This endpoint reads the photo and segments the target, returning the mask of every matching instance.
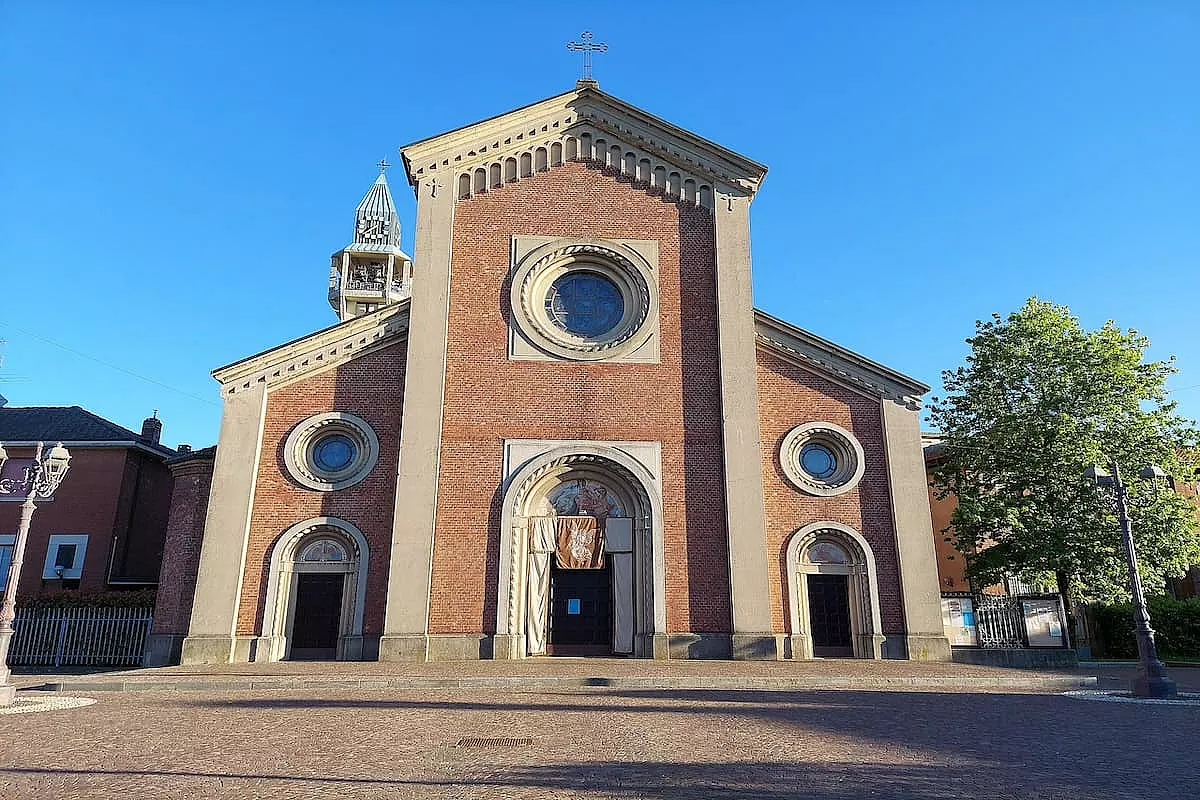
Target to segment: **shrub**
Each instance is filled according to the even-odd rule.
[[[1148,599],[1151,626],[1155,631],[1155,639],[1160,657],[1200,657],[1200,598],[1178,600],[1168,597],[1154,597]],[[1090,613],[1093,624],[1093,643],[1098,655],[1115,658],[1137,658],[1137,649],[1132,606],[1128,604],[1091,606]]]
[[[65,608],[88,607],[138,607],[142,608],[155,606],[156,589],[140,589],[128,591],[116,591],[85,593],[76,591],[62,591],[33,598],[22,598],[17,605],[22,608]]]

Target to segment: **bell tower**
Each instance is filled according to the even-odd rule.
[[[380,174],[357,208],[355,214],[355,230],[352,244],[332,255],[328,296],[329,302],[342,321],[374,311],[381,307],[411,297],[413,260],[400,249],[400,225],[385,173],[388,163],[384,160],[379,162]]]

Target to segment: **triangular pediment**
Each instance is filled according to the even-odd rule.
[[[644,180],[651,183],[655,170],[713,188],[718,192],[753,196],[767,171],[765,166],[605,93],[584,81],[573,90],[400,148],[411,185],[438,177],[443,185],[482,168],[487,171],[489,185],[497,165],[505,182],[516,178],[505,172],[506,162],[529,155],[532,169],[539,171],[556,163],[550,152],[558,145],[559,160],[596,160],[624,173],[650,169]],[[546,151],[543,163],[537,160],[539,148]]]
[[[921,408],[921,397],[931,388],[915,379],[757,309],[754,310],[757,345],[766,350],[809,371],[826,377],[868,396],[888,398],[914,409]]]
[[[222,394],[233,394],[264,383],[271,387],[335,366],[406,338],[409,325],[409,300],[405,299],[370,313],[353,318],[214,370],[212,374],[222,385]]]

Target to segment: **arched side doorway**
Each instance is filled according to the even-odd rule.
[[[520,658],[552,652],[556,639],[563,640],[562,622],[576,622],[567,615],[587,616],[590,600],[610,599],[608,620],[584,621],[584,625],[603,626],[611,645],[596,650],[640,657],[664,657],[667,649],[661,502],[654,479],[640,462],[616,448],[601,446],[562,447],[533,458],[507,480],[502,509],[496,633],[493,651],[495,658]],[[572,574],[560,568],[554,552],[560,517],[577,515],[607,513],[604,574]],[[605,511],[580,510],[579,501],[604,505]]]
[[[786,567],[788,580],[789,658],[830,657],[881,658],[883,640],[875,559],[869,543],[856,531],[839,523],[822,522],[805,526],[792,535],[786,550]]]
[[[334,517],[317,517],[292,526],[278,538],[271,554],[262,631],[254,661],[275,661],[289,659],[330,660],[361,660],[363,655],[362,629],[369,555],[365,535],[353,524]]]

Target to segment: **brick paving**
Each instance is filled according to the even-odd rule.
[[[1104,703],[1047,694],[830,690],[797,692],[620,690],[584,689],[556,692],[403,691],[146,692],[97,694],[97,704],[84,708],[0,718],[0,796],[8,800],[37,797],[274,798],[681,798],[685,800],[870,797],[993,800],[1108,800],[1115,798],[1191,798],[1200,782],[1200,760],[1194,756],[1200,709]],[[462,737],[529,737],[527,746],[493,749],[456,747]]]

